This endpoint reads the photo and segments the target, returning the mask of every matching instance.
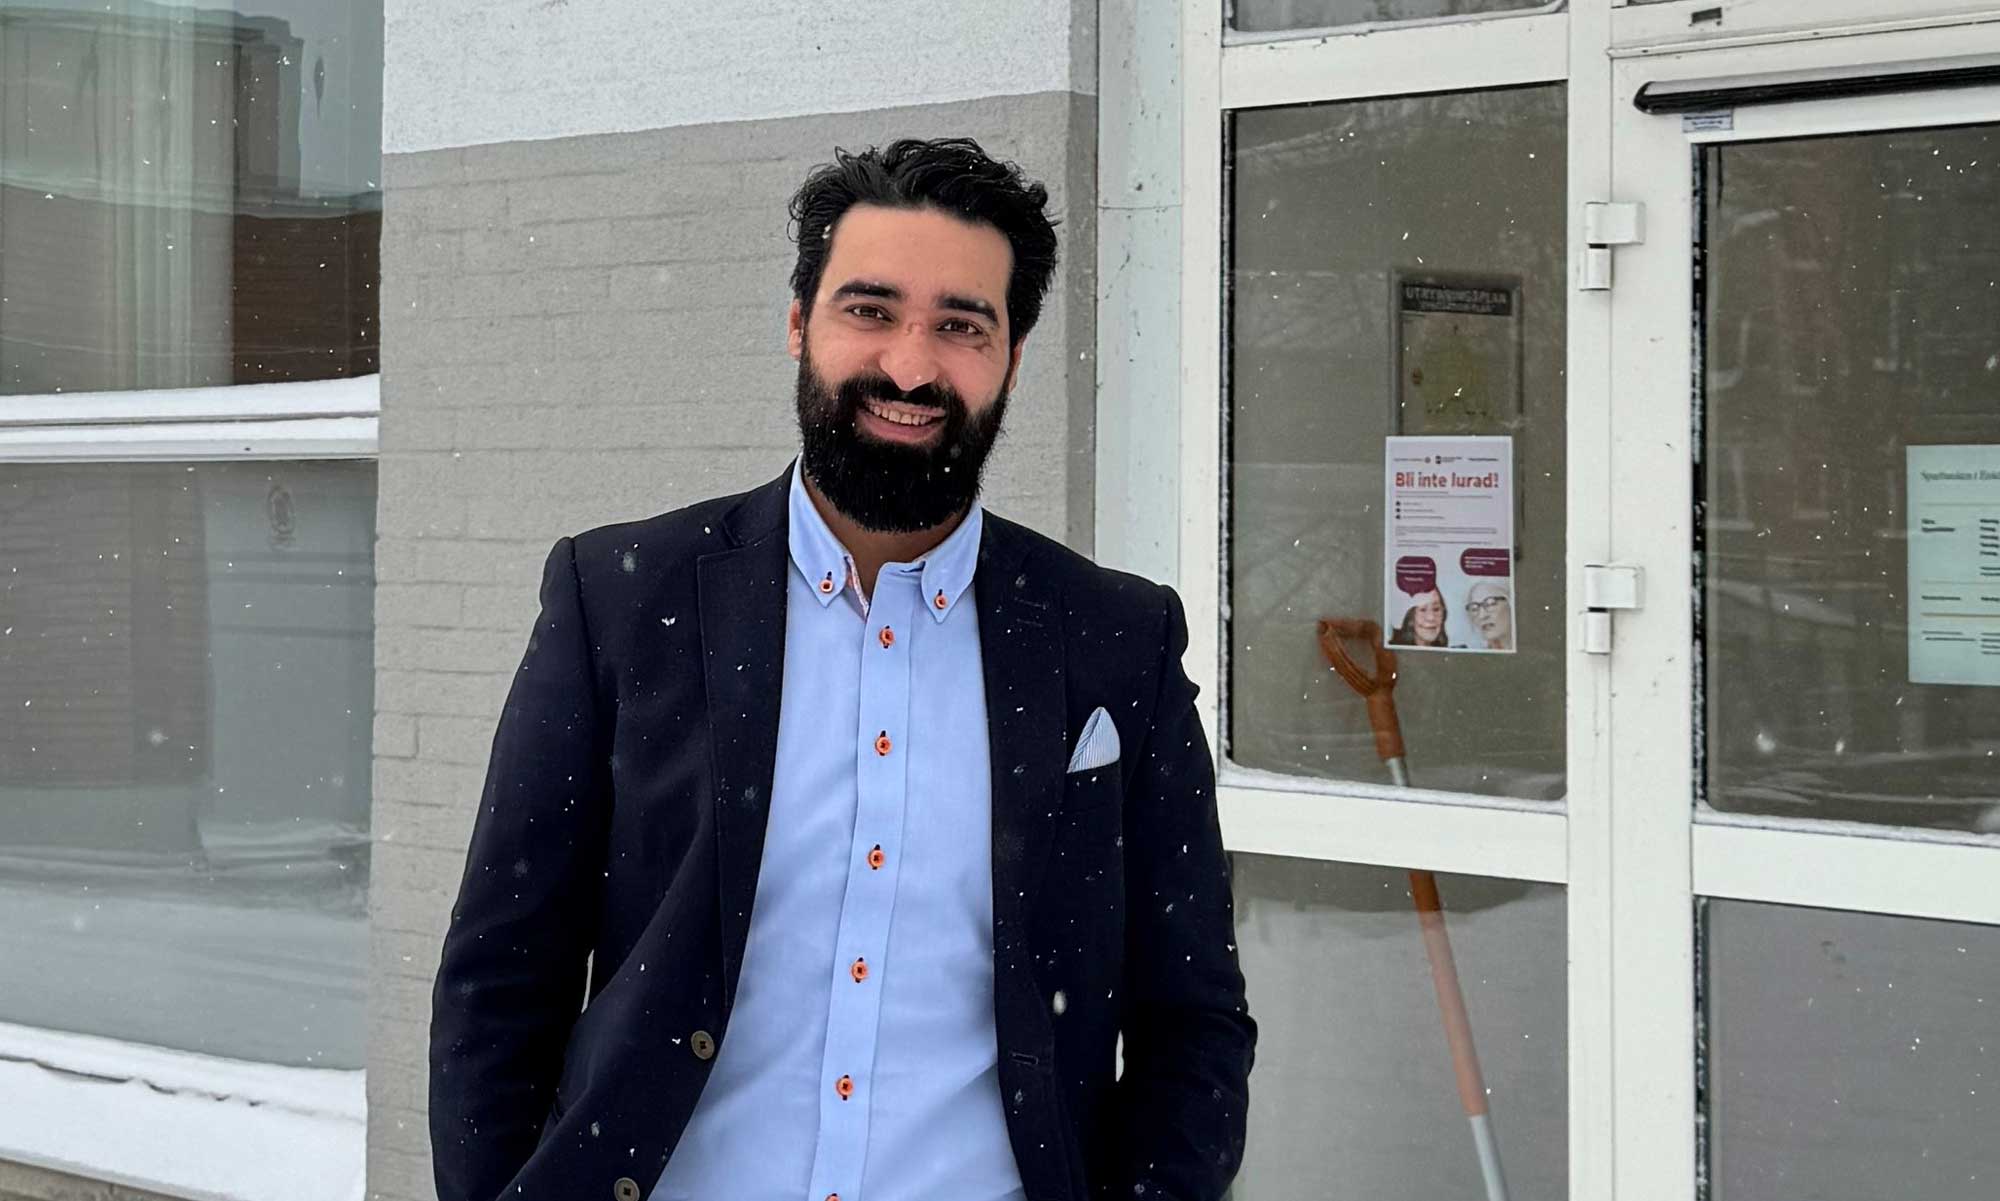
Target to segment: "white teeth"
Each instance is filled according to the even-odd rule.
[[[923,416],[903,413],[887,409],[871,402],[864,402],[864,406],[871,413],[887,421],[908,426],[919,426],[926,425],[937,419],[936,415]]]

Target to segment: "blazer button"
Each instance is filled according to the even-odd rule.
[[[639,1201],[640,1193],[639,1187],[636,1181],[628,1177],[622,1177],[614,1182],[613,1190],[615,1201]]]
[[[690,1048],[693,1054],[699,1059],[705,1061],[712,1059],[716,1053],[716,1043],[712,1035],[705,1030],[696,1030],[690,1037]]]

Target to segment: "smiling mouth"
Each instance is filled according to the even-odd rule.
[[[942,411],[894,402],[886,402],[870,398],[862,400],[862,407],[880,419],[893,424],[914,428],[923,428],[934,424],[944,419]]]

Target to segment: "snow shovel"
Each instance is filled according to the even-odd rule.
[[[1409,879],[1462,1104],[1472,1129],[1488,1201],[1508,1201],[1501,1163],[1490,1120],[1485,1088],[1433,872],[1411,869]],[[1380,625],[1368,619],[1322,619],[1318,624],[1318,639],[1324,655],[1339,676],[1366,701],[1377,751],[1397,787],[1410,784],[1393,692],[1397,677],[1397,656],[1384,645]],[[1363,670],[1347,650],[1348,639],[1370,646],[1374,661],[1373,674]]]

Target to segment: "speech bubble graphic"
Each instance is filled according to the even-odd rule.
[[[1507,577],[1510,573],[1510,556],[1507,550],[1496,548],[1467,548],[1460,554],[1460,568],[1465,575],[1471,577]]]
[[[1396,585],[1400,591],[1411,597],[1437,589],[1437,571],[1435,562],[1429,556],[1402,556],[1396,561],[1395,568]]]

